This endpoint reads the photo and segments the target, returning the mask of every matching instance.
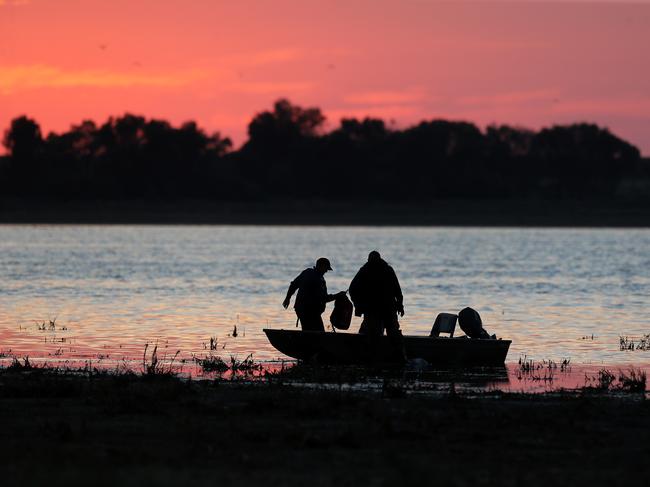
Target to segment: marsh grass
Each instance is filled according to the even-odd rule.
[[[650,350],[650,334],[646,334],[637,340],[632,337],[624,336],[623,335],[619,336],[619,347],[621,351],[643,351]]]
[[[193,358],[196,364],[205,372],[211,372],[224,373],[229,370],[229,365],[219,356],[209,355],[203,358],[195,357]]]
[[[607,391],[611,390],[616,380],[616,375],[609,370],[605,368],[599,370],[595,376],[592,376],[585,374],[585,389],[593,389],[601,391]]]
[[[230,359],[231,359],[230,367],[231,371],[236,372],[259,372],[263,371],[263,366],[260,362],[255,362],[253,358],[253,354],[251,352],[246,358],[242,360],[238,360],[236,356],[231,355]]]
[[[53,320],[48,320],[47,324],[44,320],[42,323],[37,323],[38,330],[41,331],[56,331],[56,318],[57,320],[56,316]]]
[[[211,373],[215,372],[221,375],[231,371],[233,378],[244,375],[258,374],[261,375],[265,370],[263,364],[254,360],[252,352],[244,360],[239,360],[236,355],[231,355],[229,361],[226,361],[219,356],[211,354],[202,358],[196,357],[193,358],[194,362],[205,372]]]
[[[605,368],[599,370],[596,376],[591,376],[585,375],[585,385],[584,390],[595,390],[604,392],[615,391],[637,393],[641,393],[645,392],[647,379],[645,371],[631,367],[626,371],[619,370],[618,377],[611,371]]]
[[[602,369],[598,371],[598,388],[604,390],[608,390],[612,385],[616,379],[616,376],[607,369]]]
[[[144,348],[142,365],[143,375],[148,376],[165,376],[176,375],[177,371],[174,370],[174,363],[180,352],[178,349],[167,365],[166,354],[161,360],[158,356],[158,346],[156,343],[154,346],[150,357],[147,357],[147,351],[150,345],[147,343]]]
[[[34,368],[30,362],[28,357],[23,357],[23,364],[17,357],[13,357],[12,363],[7,367],[7,370],[16,371],[22,371],[33,370]]]
[[[4,368],[0,368],[0,373],[4,372],[21,374],[22,372],[26,372],[30,374],[66,377],[79,377],[79,376],[91,378],[96,377],[137,377],[139,374],[134,371],[125,360],[119,362],[112,368],[100,368],[95,366],[92,360],[86,360],[83,365],[73,366],[66,360],[60,365],[52,366],[46,362],[40,363],[32,363],[28,357],[24,357],[22,360],[14,356],[11,364]],[[143,378],[146,375],[142,374]]]
[[[620,389],[629,392],[645,392],[646,388],[646,375],[645,371],[631,367],[627,372],[619,371],[619,383]]]
[[[556,372],[569,372],[570,370],[571,359],[569,358],[562,359],[559,363],[552,360],[543,360],[537,363],[525,356],[520,357],[516,374],[518,380],[528,380],[542,382],[552,382],[555,378]]]

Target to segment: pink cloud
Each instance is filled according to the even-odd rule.
[[[71,70],[48,65],[24,65],[22,66],[8,66],[0,67],[0,93],[7,94],[36,88],[107,87],[135,87],[139,86],[160,87],[177,87],[187,85],[207,77],[212,73],[208,70],[198,69],[178,70],[174,72],[154,73],[147,73],[105,70]]]

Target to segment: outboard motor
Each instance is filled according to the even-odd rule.
[[[478,312],[470,307],[466,307],[458,313],[458,322],[461,329],[469,338],[482,339],[488,339],[492,338],[483,327],[481,318]]]

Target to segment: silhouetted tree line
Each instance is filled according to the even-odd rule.
[[[248,126],[248,141],[235,152],[229,139],[218,133],[208,134],[191,121],[175,129],[167,122],[127,114],[99,125],[87,120],[61,134],[51,133],[44,138],[36,121],[23,116],[13,120],[2,141],[10,153],[0,161],[0,185],[3,195],[72,198],[204,198],[230,200],[255,200],[273,198],[371,199],[392,200],[444,198],[583,197],[606,197],[618,195],[621,181],[650,180],[650,169],[637,148],[594,124],[560,126],[534,131],[506,126],[490,126],[484,132],[472,123],[441,120],[426,121],[402,130],[388,127],[382,119],[343,119],[339,128],[325,133],[325,117],[318,108],[302,108],[280,99],[271,110],[257,114]]]

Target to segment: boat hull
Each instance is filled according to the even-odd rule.
[[[320,362],[348,364],[365,363],[387,363],[394,362],[396,358],[395,347],[387,336],[371,336],[348,333],[343,333],[263,329],[271,344],[280,352],[293,358],[301,360],[316,360]],[[416,336],[404,336],[404,345],[407,359],[422,359],[433,365],[458,366],[499,366],[504,364],[511,340],[482,340],[463,338],[424,337]]]

